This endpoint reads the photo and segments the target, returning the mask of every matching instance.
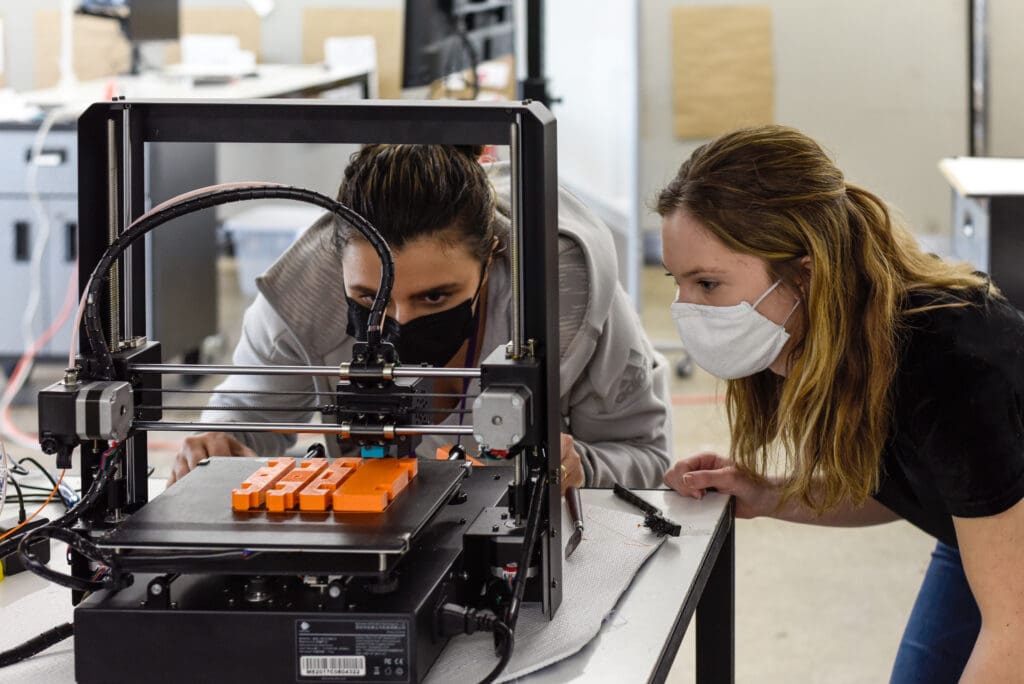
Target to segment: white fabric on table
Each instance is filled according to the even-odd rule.
[[[604,621],[641,567],[664,540],[643,527],[640,515],[587,505],[584,509],[585,534],[571,558],[563,561],[563,599],[554,619],[550,621],[533,605],[522,607],[515,631],[515,648],[511,659],[498,681],[506,681],[530,673],[575,654],[597,635]],[[430,671],[425,681],[429,683],[472,682],[482,680],[498,663],[490,632],[454,637]],[[570,524],[562,526],[563,530],[573,529]]]

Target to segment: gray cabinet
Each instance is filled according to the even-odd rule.
[[[182,217],[151,234],[147,239],[147,335],[162,342],[166,357],[185,355],[198,350],[204,338],[217,332],[216,249],[216,217],[211,211]],[[26,181],[29,168],[29,156],[37,131],[34,126],[0,123],[0,361],[9,366],[24,350],[22,320],[32,285],[30,274],[31,253],[41,236],[41,224],[32,207]],[[50,227],[40,279],[40,302],[33,329],[36,338],[57,319],[66,298],[77,255],[78,200],[77,195],[77,138],[73,125],[53,128],[46,137],[38,177],[39,199]],[[153,146],[146,170],[147,207],[185,191],[214,183],[216,162],[214,145]],[[55,336],[39,350],[40,359],[59,359],[68,355],[73,311]]]
[[[988,158],[953,158],[942,160],[940,168],[953,189],[952,204],[952,249],[955,257],[973,264],[977,269],[988,273],[1011,303],[1024,310],[1024,159]]]

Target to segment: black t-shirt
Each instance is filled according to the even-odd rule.
[[[1024,497],[1024,316],[1004,300],[985,292],[969,294],[970,305],[935,309],[911,315],[903,333],[900,360],[893,386],[890,436],[882,458],[881,485],[874,498],[915,525],[949,545],[957,546],[952,517],[982,517],[1002,513]],[[909,309],[949,300],[934,294],[916,294],[910,298]]]

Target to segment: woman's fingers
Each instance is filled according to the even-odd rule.
[[[701,485],[688,476],[694,473],[716,470],[732,466],[731,461],[715,454],[707,453],[702,453],[681,460],[672,466],[665,474],[663,479],[666,485],[684,495],[698,498],[703,495],[703,491],[708,485]]]

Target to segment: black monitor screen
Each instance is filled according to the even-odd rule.
[[[514,52],[513,12],[514,0],[406,0],[404,26],[403,88],[412,88],[426,86],[443,77],[470,68],[474,61],[481,62]]]
[[[134,41],[157,40],[173,40],[179,38],[179,0],[127,0],[129,11],[127,29],[128,38]]]
[[[119,20],[126,38],[132,41],[161,40],[174,40],[179,38],[179,0],[81,0],[77,10],[83,14]]]

